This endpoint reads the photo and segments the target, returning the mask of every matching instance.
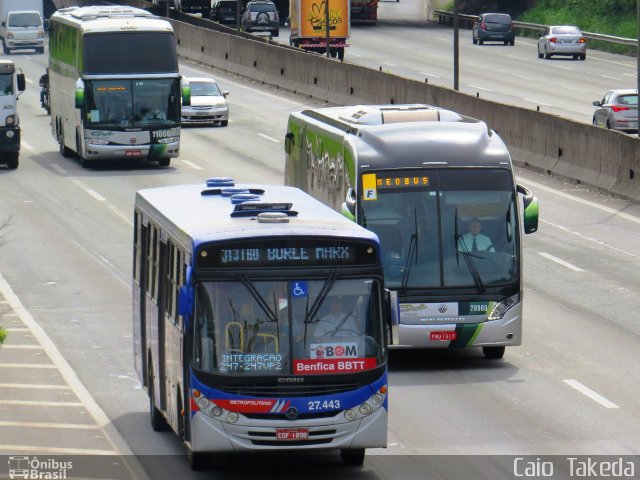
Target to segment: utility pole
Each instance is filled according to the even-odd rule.
[[[327,58],[331,58],[330,45],[330,27],[329,22],[330,18],[329,11],[329,0],[325,0],[325,13],[326,35],[326,54]]]
[[[459,90],[459,0],[454,0],[454,12],[453,23],[454,33],[453,46],[454,50],[453,69],[454,80],[453,85],[454,90],[457,91]]]

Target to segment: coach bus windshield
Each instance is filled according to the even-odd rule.
[[[509,284],[518,280],[519,273],[517,212],[512,174],[509,170],[450,169],[446,170],[377,172],[375,194],[369,193],[369,199],[362,198],[361,223],[379,236],[382,247],[386,287],[404,289],[444,288],[449,287],[475,288],[482,292],[486,287]]]
[[[83,110],[85,124],[88,128],[105,129],[117,129],[155,127],[174,127],[180,124],[180,85],[178,77],[167,79],[107,80],[85,80],[85,104]]]
[[[287,280],[253,281],[246,279],[236,282],[205,282],[197,284],[193,327],[192,364],[198,370],[221,375],[242,375],[260,376],[338,374],[355,373],[375,368],[383,364],[384,347],[382,333],[380,287],[377,281],[365,279],[331,280]]]

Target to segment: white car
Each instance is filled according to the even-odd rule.
[[[221,126],[228,126],[229,109],[226,98],[229,93],[228,91],[221,91],[214,79],[206,77],[200,78],[189,78],[188,81],[191,92],[191,106],[182,106],[181,119],[183,123],[219,124]]]
[[[574,26],[548,26],[543,34],[539,39],[537,49],[539,58],[549,59],[553,56],[557,55],[572,56],[574,60],[585,60],[587,48],[586,41],[580,29]]]

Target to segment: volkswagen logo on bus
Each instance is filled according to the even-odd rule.
[[[440,306],[439,304],[438,311],[441,313],[445,313],[447,310],[447,305],[443,304],[441,304]]]
[[[298,416],[298,411],[295,407],[291,407],[289,408],[288,408],[285,414],[286,418],[290,420],[295,420]]]

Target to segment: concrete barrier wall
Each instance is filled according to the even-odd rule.
[[[516,164],[558,176],[611,193],[640,201],[640,141],[637,137],[598,128],[549,114],[502,104],[364,67],[338,61],[318,55],[260,40],[254,40],[171,20],[176,33],[178,54],[183,58],[263,82],[267,84],[336,104],[352,104],[423,103],[440,106],[484,121],[502,137],[509,149]],[[63,0],[64,5],[83,3],[77,0]],[[136,6],[143,2],[128,0]]]

